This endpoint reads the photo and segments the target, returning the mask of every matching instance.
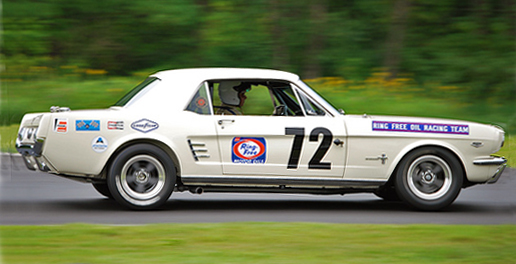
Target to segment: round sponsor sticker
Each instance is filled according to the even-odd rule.
[[[92,142],[92,148],[95,152],[100,153],[104,152],[108,147],[108,142],[104,137],[100,136],[96,137],[95,137]]]
[[[197,107],[202,108],[206,107],[207,103],[206,104],[206,99],[202,97],[201,97],[197,99],[196,103]]]

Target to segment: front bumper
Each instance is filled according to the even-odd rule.
[[[502,174],[505,169],[507,165],[507,161],[504,157],[500,157],[492,156],[491,157],[474,160],[473,163],[474,165],[485,166],[498,166],[493,176],[491,178],[490,177],[486,183],[491,184],[496,183]]]

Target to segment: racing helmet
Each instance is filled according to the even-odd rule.
[[[239,92],[245,90],[240,88],[241,87],[243,83],[236,81],[224,81],[220,83],[218,91],[219,91],[219,97],[223,104],[234,106],[238,106],[240,105],[240,101]]]

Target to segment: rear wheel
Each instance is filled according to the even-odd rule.
[[[122,151],[114,160],[110,168],[108,176],[108,187],[115,200],[128,208],[141,210],[157,208],[166,202],[170,196],[174,188],[176,175],[176,171],[172,161],[169,157],[166,152],[155,146],[146,144],[137,144],[129,147]]]
[[[427,147],[413,151],[406,156],[400,163],[400,167],[397,171],[395,181],[395,188],[398,195],[404,202],[418,209],[425,210],[439,210],[451,204],[457,197],[462,187],[463,179],[463,174],[461,166],[456,157],[448,151],[443,149],[431,147]]]

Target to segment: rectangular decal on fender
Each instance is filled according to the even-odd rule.
[[[54,121],[54,132],[59,133],[67,133],[68,123],[68,119],[66,118],[55,118]]]
[[[76,120],[76,131],[100,131],[100,120]]]
[[[467,125],[444,124],[426,123],[399,122],[380,121],[372,121],[372,127],[373,131],[381,131],[404,132],[427,133],[454,134],[463,135],[469,135],[469,126]]]
[[[124,130],[124,121],[108,121],[107,126],[108,130]]]
[[[265,138],[257,137],[235,137],[232,141],[232,163],[259,164],[264,164],[266,161],[267,150]]]

